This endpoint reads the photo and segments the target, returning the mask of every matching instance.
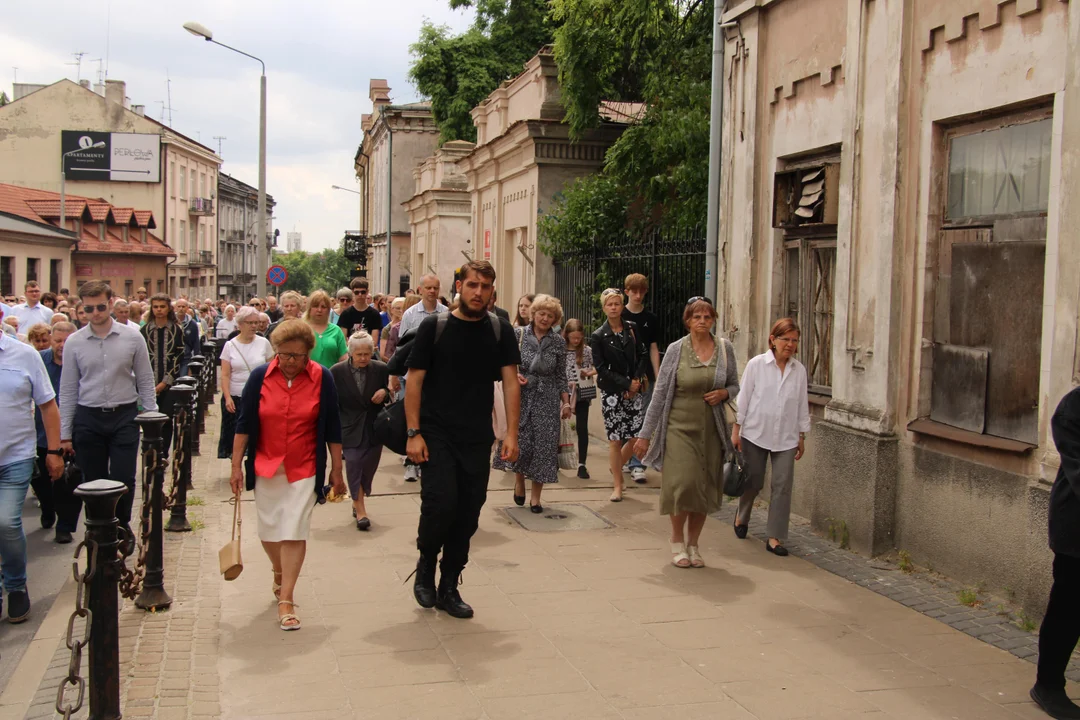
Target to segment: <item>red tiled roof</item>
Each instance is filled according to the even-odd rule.
[[[65,213],[68,218],[81,218],[83,222],[77,253],[131,253],[166,256],[176,256],[175,252],[159,238],[147,230],[147,243],[140,242],[142,228],[156,228],[152,211],[127,208],[115,208],[103,199],[67,195],[65,199]],[[38,223],[59,227],[59,193],[0,183],[0,211]],[[105,241],[101,240],[99,223],[106,222]],[[124,243],[122,226],[129,226],[129,241]],[[131,227],[133,217],[137,226]]]

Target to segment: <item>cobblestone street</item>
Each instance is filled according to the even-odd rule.
[[[465,622],[416,607],[405,579],[413,568],[419,486],[402,482],[398,458],[386,452],[368,508],[374,528],[366,534],[354,530],[348,502],[317,507],[297,599],[304,629],[291,634],[278,631],[269,563],[257,542],[253,502],[245,502],[244,573],[231,584],[220,579],[216,555],[229,534],[228,463],[212,458],[218,417],[214,413],[196,462],[192,533],[166,535],[166,586],[175,601],[170,611],[150,615],[124,602],[120,622],[124,717],[185,718],[627,718],[974,718],[1037,718],[1042,715],[1027,698],[1035,666],[1017,656],[1030,656],[1034,637],[992,611],[960,607],[948,586],[854,555],[796,525],[791,544],[795,557],[780,559],[763,552],[759,540],[737,541],[729,529],[730,506],[706,526],[701,546],[708,568],[682,571],[669,565],[666,519],[656,514],[656,480],[629,488],[626,501],[614,506],[596,482],[567,478],[543,494],[548,511],[532,532],[512,517],[511,480],[496,472],[461,590],[478,615]],[[61,639],[74,599],[69,581],[0,699],[0,718],[52,718],[58,681],[66,673],[68,652]],[[601,462],[590,462],[594,477],[603,477]],[[591,518],[597,529],[574,529]]]

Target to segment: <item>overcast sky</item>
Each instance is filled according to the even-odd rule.
[[[222,171],[257,186],[258,63],[190,35],[181,28],[185,21],[198,21],[213,31],[214,39],[264,59],[268,81],[267,189],[277,202],[275,227],[281,230],[280,247],[288,230],[302,231],[305,251],[337,246],[345,229],[358,229],[359,197],[330,188],[331,184],[357,188],[352,161],[361,138],[360,115],[371,111],[367,85],[370,78],[387,78],[396,104],[420,99],[406,77],[410,61],[408,46],[415,41],[425,17],[460,32],[471,23],[471,13],[449,10],[447,0],[188,0],[176,3],[139,0],[37,0],[33,2],[4,2],[4,21],[0,27],[0,88],[10,93],[17,66],[17,81],[48,84],[63,78],[78,79],[73,53],[83,51],[81,77],[96,83],[99,63],[108,54],[108,78],[126,81],[131,103],[145,105],[148,116],[161,120],[167,77],[171,79],[172,126],[216,150],[221,135]]]

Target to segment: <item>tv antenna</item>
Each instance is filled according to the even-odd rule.
[[[97,58],[99,59],[94,59],[90,62],[95,62],[98,64],[97,75],[97,84],[102,85],[104,82],[105,77],[105,73],[104,66],[105,60],[101,58]]]
[[[214,136],[213,139],[218,141],[218,154],[220,158],[222,155],[222,141],[228,138],[224,136]]]
[[[169,76],[168,70],[166,67],[167,83],[167,98],[162,110],[162,122],[164,122],[165,115],[165,111],[168,110],[168,126],[172,127],[173,124],[171,100],[171,80]]]
[[[89,53],[83,51],[79,51],[71,54],[75,58],[75,62],[64,63],[68,65],[77,67],[77,82],[81,82],[81,68],[82,58]]]

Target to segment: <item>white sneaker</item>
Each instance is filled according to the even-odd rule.
[[[643,484],[647,482],[646,469],[641,467],[634,467],[630,472],[631,477],[637,484]]]
[[[629,463],[627,463],[622,466],[622,471],[624,474],[629,473],[631,472],[631,468]]]
[[[419,467],[415,465],[406,465],[404,472],[404,478],[406,482],[416,482],[419,477]]]

